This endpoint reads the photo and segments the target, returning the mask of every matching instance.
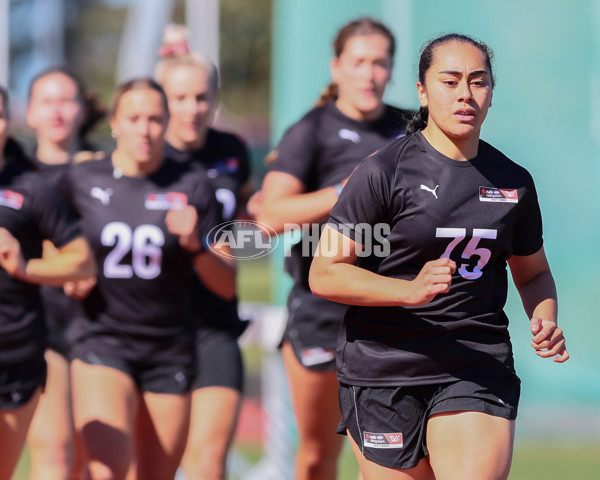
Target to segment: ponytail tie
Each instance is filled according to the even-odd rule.
[[[188,54],[190,52],[188,44],[186,40],[180,40],[180,41],[161,46],[158,51],[158,55],[162,58],[167,58],[180,56]]]

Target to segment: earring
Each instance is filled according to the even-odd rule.
[[[113,129],[112,131],[111,129],[111,136],[113,139],[117,139],[119,135],[118,131],[117,131]]]

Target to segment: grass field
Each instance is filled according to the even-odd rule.
[[[517,440],[512,469],[508,480],[597,480],[600,476],[600,443],[593,445],[553,443],[534,442],[526,440]],[[349,447],[344,449],[343,454],[340,460],[339,480],[356,480],[358,470],[351,451]],[[262,453],[260,445],[241,445],[237,444],[235,450],[235,456],[242,456],[245,465],[252,465],[260,460]],[[12,480],[28,480],[27,452],[25,452],[18,470]],[[239,466],[235,476],[231,475],[230,480],[241,480],[243,474],[240,470],[245,467]]]

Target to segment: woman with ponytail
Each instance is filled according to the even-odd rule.
[[[97,122],[104,117],[105,111],[103,106],[92,93],[87,92],[80,77],[67,66],[53,66],[39,72],[30,83],[27,113],[27,122],[35,134],[36,146],[32,156],[32,162],[43,177],[56,185],[71,165],[80,161],[104,157],[101,152],[94,152],[86,137]],[[72,312],[69,299],[60,287],[42,286],[41,291],[44,302],[45,314],[49,337],[48,348],[45,355],[48,366],[48,380],[32,422],[27,439],[31,460],[30,479],[62,480],[79,477],[71,407],[71,384],[65,331]],[[46,241],[45,250],[52,252],[53,246]],[[96,281],[92,277],[89,282]]]
[[[218,101],[218,71],[209,59],[197,53],[190,53],[187,44],[185,26],[168,25],[163,44],[159,52],[162,57],[156,68],[156,78],[163,87],[168,98],[170,117],[166,133],[164,154],[177,162],[201,167],[215,190],[216,198],[221,204],[223,221],[231,221],[243,211],[251,187],[248,148],[238,135],[215,128],[212,124]],[[193,280],[192,308],[194,317],[196,364],[196,373],[193,379],[190,428],[185,452],[182,461],[183,472],[186,479],[221,480],[226,479],[226,459],[233,440],[242,401],[244,373],[241,351],[237,341],[248,323],[239,318],[236,298],[224,299],[214,293],[196,276]]]
[[[288,224],[316,226],[327,218],[349,176],[362,160],[394,138],[403,136],[406,127],[405,112],[384,103],[383,96],[391,75],[395,45],[394,36],[384,24],[371,18],[358,18],[341,27],[334,41],[334,56],[330,63],[332,80],[315,106],[286,132],[276,148],[276,155],[264,180],[261,193],[252,204],[259,220],[281,233]],[[294,246],[286,266],[295,283],[288,299],[288,321],[282,344],[282,353],[291,391],[292,402],[298,426],[299,444],[296,461],[296,478],[301,480],[336,479],[338,457],[342,447],[342,439],[334,433],[341,418],[337,397],[338,387],[335,370],[335,349],[336,335],[345,311],[345,306],[314,297],[308,288],[308,272],[312,256],[302,254],[313,250],[306,240]]]
[[[48,337],[44,322],[45,311],[38,285],[59,286],[70,280],[77,280],[94,275],[95,265],[88,245],[78,224],[55,188],[46,182],[39,173],[34,171],[18,143],[8,137],[8,93],[0,86],[0,296],[2,300],[0,307],[0,471],[0,480],[9,480],[18,461],[30,424],[47,384],[47,370],[52,375],[50,363],[45,355]],[[70,440],[71,424],[62,414],[63,410],[70,416],[70,408],[65,399],[53,413],[66,423],[57,426]],[[52,464],[48,463],[48,476],[38,471],[39,476],[31,478],[68,479],[68,462],[64,461],[60,477],[55,475]],[[51,255],[41,247],[47,240],[55,246]],[[48,431],[47,436],[54,436],[56,432]]]
[[[392,142],[361,164],[348,182],[325,227],[310,270],[310,287],[316,296],[349,305],[337,340],[339,392],[343,419],[338,432],[348,435],[364,479],[421,480],[456,478],[506,480],[510,470],[521,382],[515,371],[507,317],[504,311],[508,288],[507,264],[529,319],[534,354],[561,364],[569,358],[562,330],[557,325],[557,295],[554,281],[544,252],[541,215],[534,182],[527,171],[480,138],[481,128],[492,102],[494,80],[489,47],[463,34],[449,34],[430,41],[421,52],[417,90],[421,108],[409,126],[410,134]],[[384,240],[364,233],[376,224],[387,228]]]

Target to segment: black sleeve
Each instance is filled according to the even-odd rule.
[[[58,248],[62,247],[77,237],[83,235],[78,222],[57,190],[52,185],[40,178],[33,182],[34,186],[33,193],[32,212],[39,230],[42,237],[49,240]]]
[[[543,245],[543,241],[542,218],[534,182],[531,176],[527,172],[527,188],[523,199],[519,199],[519,212],[515,224],[513,246],[513,254],[523,256],[531,255],[538,251]]]
[[[312,178],[313,165],[315,160],[318,147],[316,125],[315,119],[317,114],[311,112],[289,128],[284,134],[277,148],[277,158],[269,170],[287,173],[297,178],[307,185],[311,182]]]
[[[74,171],[74,166],[68,166],[62,171],[61,175],[57,177],[56,182],[56,187],[59,193],[65,201],[69,208],[73,210],[76,214],[77,213],[74,207],[74,191],[73,193],[74,181],[73,177]]]
[[[395,163],[391,149],[385,149],[363,161],[349,179],[344,187],[338,200],[331,212],[327,224],[359,243],[364,245],[364,241],[361,236],[364,229],[360,228],[360,224],[367,224],[372,226],[379,223],[389,222],[388,213],[390,209],[395,173]]]
[[[216,233],[214,228],[222,222],[221,212],[222,210],[221,204],[217,201],[214,189],[206,177],[206,173],[199,169],[195,169],[194,174],[197,178],[194,183],[195,187],[190,200],[190,204],[196,208],[198,213],[198,229],[199,235],[205,244],[209,245],[215,242],[209,235]]]
[[[236,143],[235,147],[236,155],[240,162],[239,166],[238,175],[238,179],[237,177],[239,188],[246,183],[250,177],[251,171],[249,154],[246,142],[238,136],[234,135]]]

